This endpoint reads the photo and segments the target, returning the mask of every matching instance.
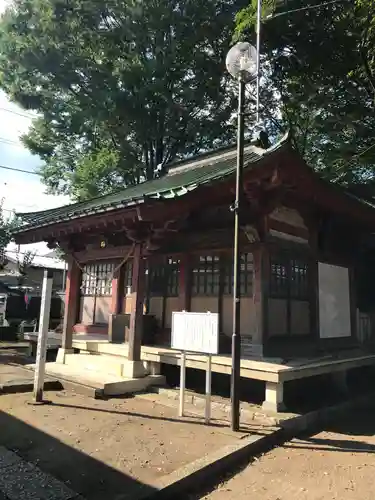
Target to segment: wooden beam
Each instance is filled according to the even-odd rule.
[[[112,282],[112,286],[111,309],[111,314],[117,314],[121,312],[123,300],[124,300],[124,265],[117,269],[113,277]]]

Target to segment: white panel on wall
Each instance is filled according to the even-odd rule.
[[[321,263],[319,261],[319,304],[320,338],[330,338],[349,337],[351,333],[350,293],[349,280],[349,272],[347,268]]]

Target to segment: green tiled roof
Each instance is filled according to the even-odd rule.
[[[200,186],[218,181],[234,173],[236,166],[236,147],[231,147],[195,157],[172,165],[168,173],[163,177],[142,183],[138,185],[129,187],[117,192],[86,201],[44,211],[17,214],[22,220],[24,224],[20,230],[21,233],[26,230],[86,216],[105,212],[142,203],[148,200],[157,199],[170,199],[182,196],[196,189]],[[287,142],[287,138],[285,138],[270,149],[263,150],[252,145],[245,146],[244,161],[245,168],[252,166],[266,155],[270,154],[281,147]]]

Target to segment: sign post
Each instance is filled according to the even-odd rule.
[[[52,270],[45,270],[43,282],[39,324],[38,340],[36,362],[33,394],[35,403],[43,403],[43,393],[45,373],[45,368],[47,345],[49,324],[53,277]]]
[[[180,376],[180,390],[179,411],[179,416],[182,417],[184,416],[185,391],[186,383],[186,352],[182,351],[181,355]]]
[[[205,422],[209,423],[211,416],[211,391],[212,369],[212,354],[218,354],[219,348],[219,315],[216,313],[201,313],[181,311],[172,313],[172,324],[171,347],[181,351],[180,382],[179,416],[184,416],[184,408],[186,377],[186,352],[208,354],[206,373],[206,393]]]
[[[206,424],[209,424],[211,416],[211,390],[212,368],[211,369],[212,362],[212,358],[210,353],[208,356],[207,362],[206,377],[206,386],[205,390],[206,394],[205,417],[205,420]]]

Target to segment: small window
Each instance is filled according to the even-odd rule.
[[[309,296],[309,287],[308,264],[305,260],[290,258],[286,256],[276,256],[271,258],[271,268],[270,291],[270,295],[274,298],[292,298],[296,300],[308,300]]]
[[[149,275],[149,288],[151,296],[160,297],[164,296],[165,284],[165,266],[164,262],[162,263],[155,263],[150,266]]]
[[[179,268],[180,260],[170,257],[169,257],[164,261],[158,264],[154,264],[150,267],[149,282],[150,296],[163,297],[163,296],[170,297],[174,297],[179,295]]]
[[[127,295],[131,294],[132,290],[132,285],[133,265],[133,261],[129,258],[125,264],[124,277],[124,289],[125,295]]]
[[[216,296],[219,294],[220,278],[220,261],[218,256],[208,255],[206,256],[200,256],[193,266],[192,273],[192,295],[197,296]]]
[[[169,297],[173,297],[178,296],[179,292],[179,270],[180,260],[178,259],[168,258],[166,268],[167,287],[166,296]]]
[[[291,262],[291,280],[290,287],[291,285],[291,290],[290,294],[292,298],[299,299],[308,299],[309,294],[308,279],[308,263],[300,260],[293,259]]]
[[[110,296],[112,293],[112,283],[114,267],[114,263],[102,262],[95,264],[91,264],[84,266],[82,275],[81,294],[88,296]]]
[[[277,298],[286,298],[288,295],[288,288],[289,290],[288,281],[288,265],[287,261],[276,257],[277,258],[271,257],[271,267],[270,290],[270,296]]]
[[[253,253],[245,253],[241,255],[240,272],[240,292],[241,296],[252,296],[253,276]],[[224,295],[232,295],[233,293],[234,280],[233,269],[233,259],[228,258],[225,262],[224,269],[224,278],[223,291]]]

